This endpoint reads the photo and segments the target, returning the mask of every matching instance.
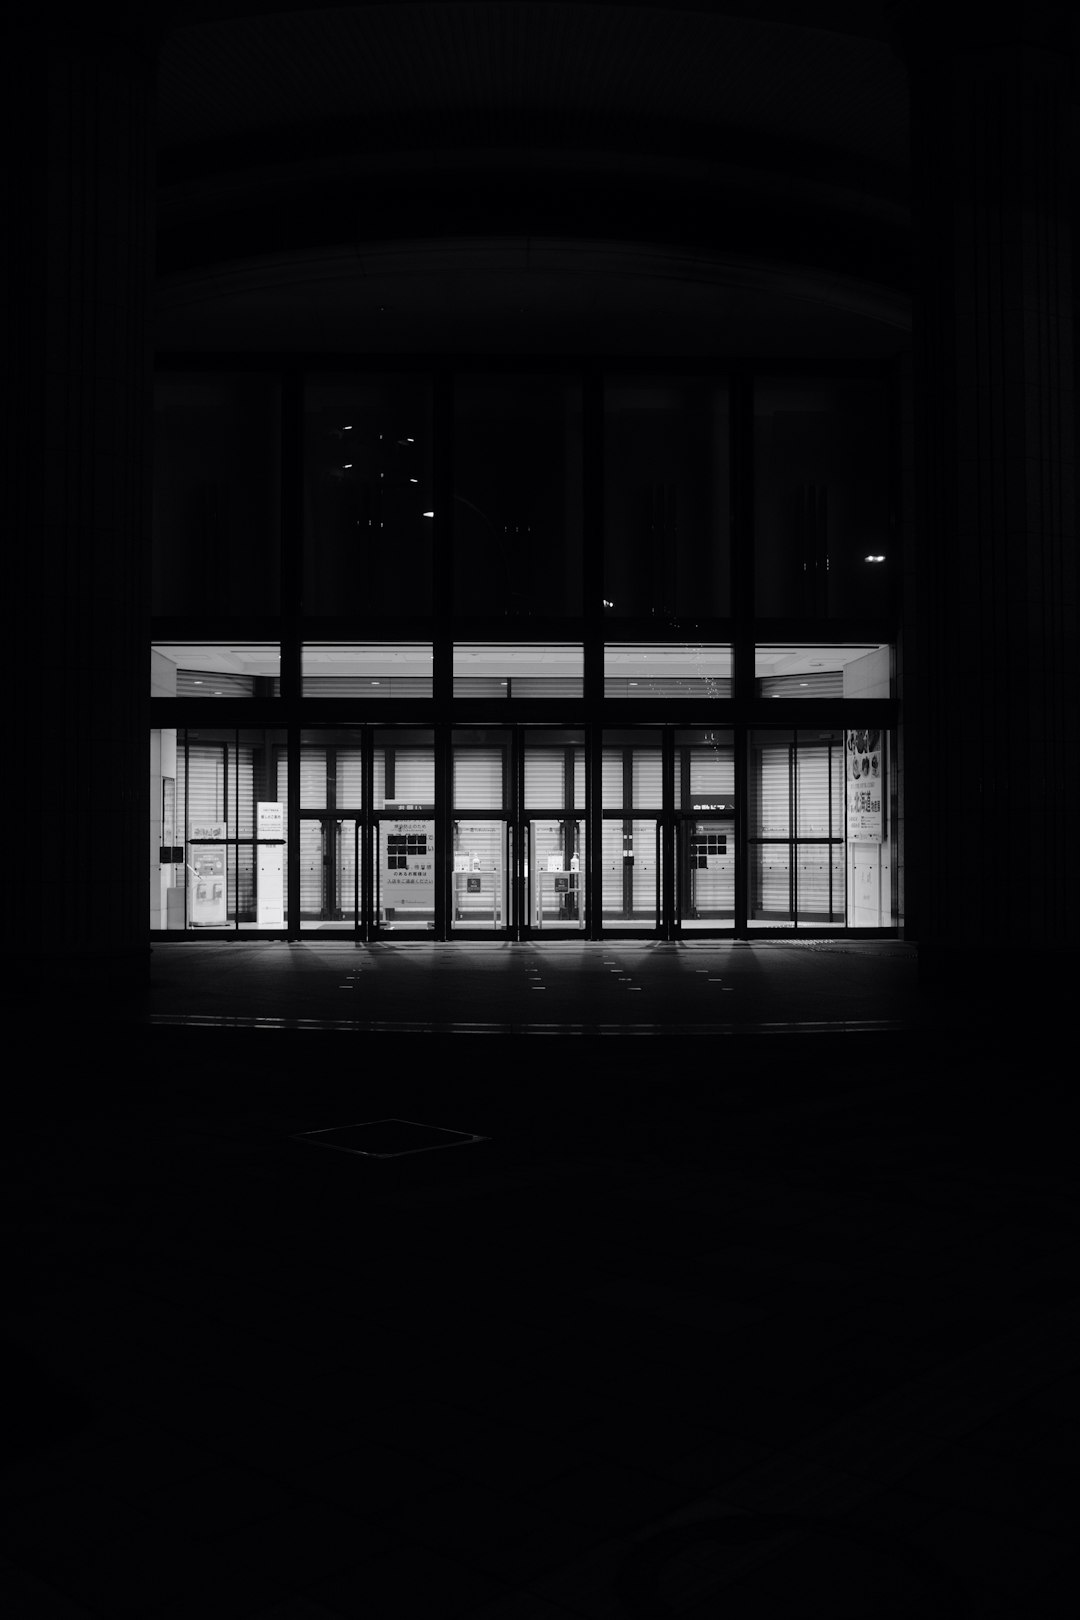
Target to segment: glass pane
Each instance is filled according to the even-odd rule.
[[[605,811],[630,808],[661,810],[663,805],[662,786],[662,757],[660,746],[636,745],[629,741],[618,747],[610,746],[613,733],[605,733],[602,757],[602,803]]]
[[[157,914],[167,928],[281,928],[285,926],[286,812],[287,786],[284,732],[266,731],[192,729],[152,734],[152,757],[160,774],[162,802],[170,802],[173,861],[158,863],[164,870],[151,885],[152,903],[161,894]],[[152,807],[157,801],[157,775],[152,780]],[[162,832],[167,817],[161,813]]]
[[[791,761],[794,739],[791,732],[759,732],[751,735],[749,791],[749,829],[752,837],[789,837],[791,830]]]
[[[649,818],[606,818],[602,824],[601,846],[603,927],[609,929],[655,927],[658,919],[659,897],[659,855],[656,820]]]
[[[433,819],[421,817],[382,818],[376,828],[377,921],[384,930],[408,929],[433,930],[435,898],[434,847],[435,824]]]
[[[680,932],[731,930],[734,924],[735,818],[735,771],[733,733],[729,728],[676,732],[676,808],[681,811],[677,851],[678,915]]]
[[[454,608],[461,615],[576,616],[582,611],[582,419],[580,382],[572,378],[515,376],[461,379],[455,397],[454,538]]]
[[[734,927],[734,882],[735,860],[734,816],[688,818],[682,823],[680,841],[680,921],[683,931],[723,926]]]
[[[583,650],[581,645],[550,645],[457,643],[453,655],[453,688],[455,697],[581,697],[583,693]]]
[[[751,736],[749,797],[751,810],[749,861],[749,923],[753,926],[843,926],[845,916],[844,783],[848,755],[842,731],[761,731]]]
[[[325,853],[322,821],[303,817],[300,822],[299,858],[301,923],[306,918],[323,918],[326,891],[324,867]]]
[[[342,644],[306,642],[302,650],[302,684],[304,697],[374,697],[380,699],[431,698],[433,658],[431,643],[400,643]]]
[[[359,738],[335,746],[335,802],[338,809],[360,810],[364,803],[362,754]]]
[[[327,807],[327,752],[325,747],[302,746],[300,758],[300,789],[301,811]]]
[[[230,919],[230,881],[235,882],[235,860],[230,860],[229,798],[230,777],[235,788],[235,732],[180,732],[178,739],[178,789],[183,807],[181,821],[185,835],[186,927],[195,930],[235,926],[235,908]]]
[[[151,696],[173,698],[247,698],[280,696],[280,648],[278,643],[201,642],[177,643],[154,642],[151,651]]]
[[[456,740],[460,734],[455,734],[453,758],[453,802],[455,809],[488,810],[504,811],[507,807],[508,773],[508,745],[504,737],[494,734],[489,742],[475,741],[467,746]]]
[[[376,735],[374,755],[374,793],[373,806],[374,810],[391,809],[397,806],[433,806],[435,799],[435,775],[434,752],[429,733],[411,736],[405,732],[398,734],[381,732]]]
[[[238,738],[242,778],[245,784],[238,807],[238,829],[242,837],[254,835],[252,908],[241,914],[240,923],[260,928],[282,928],[287,922],[288,871],[287,820],[287,748],[284,730],[253,729],[240,732]]]
[[[304,569],[303,604],[306,614],[320,616],[360,612],[390,617],[431,613],[432,596],[432,392],[428,379],[405,376],[316,380],[305,390]]]
[[[804,740],[804,734],[799,732],[795,787],[796,831],[799,838],[814,837],[841,838],[843,829],[844,803],[844,751],[841,733],[814,741]]]
[[[178,788],[177,735],[175,728],[152,729],[150,736],[150,930],[181,929],[186,926],[185,844],[182,783]]]
[[[729,462],[728,386],[714,379],[674,378],[629,379],[609,382],[605,391],[605,460],[604,608],[609,616],[639,617],[692,614],[727,615],[730,611]]]
[[[277,612],[280,596],[280,390],[276,377],[163,375],[156,379],[152,539],[152,612],[158,615],[196,614],[213,617]]]
[[[891,696],[891,648],[887,645],[800,645],[760,644],[755,649],[756,696],[776,698],[831,698],[856,699],[887,698]]]
[[[883,616],[891,610],[889,403],[886,383],[873,380],[811,379],[764,379],[755,386],[755,571],[756,613],[763,616],[808,617]]]
[[[689,809],[715,809],[718,802],[733,802],[735,789],[733,747],[718,742],[708,748],[696,748],[689,751]]]
[[[544,818],[529,821],[530,927],[584,929],[584,894],[585,890],[584,827],[582,821]]]
[[[694,809],[715,811],[722,805],[727,806],[734,799],[734,768],[733,733],[730,728],[710,728],[706,730],[680,730],[676,732],[675,808],[689,811]]]
[[[816,926],[836,924],[842,925],[845,917],[844,862],[843,845],[800,842],[797,848],[796,877],[796,905],[799,922]]]
[[[364,807],[362,733],[356,728],[312,728],[301,733],[300,790],[301,930],[353,926],[357,923],[360,816]]]
[[[508,892],[507,887],[507,853],[508,831],[505,821],[488,818],[468,817],[455,820],[453,825],[452,924],[453,930],[504,928],[507,923]]]
[[[749,876],[748,921],[751,926],[789,926],[794,921],[791,888],[791,846],[787,841],[763,844],[751,844],[748,852]]]
[[[355,925],[357,920],[358,848],[358,821],[351,817],[322,816],[300,818],[300,851],[301,929],[305,931]]]
[[[705,644],[689,642],[678,645],[650,644],[608,644],[604,654],[605,696],[609,698],[702,697],[715,699],[731,697],[731,650],[729,644]]]
[[[558,741],[549,733],[544,743],[527,741],[524,765],[525,809],[548,809],[583,810],[585,806],[585,765],[583,744],[576,739],[581,733],[567,733]]]

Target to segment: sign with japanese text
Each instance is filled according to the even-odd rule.
[[[215,842],[227,840],[228,836],[227,824],[223,822],[200,822],[191,824],[189,835],[189,842]]]
[[[434,908],[435,892],[434,861],[434,822],[430,820],[402,820],[382,822],[383,843],[382,904],[387,907],[405,906],[423,908]]]
[[[257,814],[257,836],[260,841],[280,840],[284,838],[284,812],[282,803],[274,802],[258,801],[256,806]]]
[[[885,734],[878,729],[848,730],[845,735],[846,750],[847,842],[882,842],[885,835]]]

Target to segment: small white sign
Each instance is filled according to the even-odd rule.
[[[261,840],[284,839],[284,806],[279,802],[258,801],[257,806],[257,837]]]

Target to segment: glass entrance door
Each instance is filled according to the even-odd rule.
[[[530,928],[538,929],[568,929],[583,932],[585,925],[585,897],[584,824],[582,820],[570,820],[538,818],[527,823],[527,883]]]
[[[455,819],[453,833],[453,860],[451,925],[454,932],[503,931],[509,926],[512,885],[507,884],[507,875],[511,870],[509,855],[509,829],[506,821],[489,818]]]
[[[359,823],[355,818],[302,816],[300,823],[300,891],[301,927],[304,931],[337,925],[356,928],[358,921]]]
[[[435,924],[435,820],[432,816],[402,815],[379,815],[374,828],[375,922],[382,932],[410,930],[433,931]]]
[[[430,730],[403,728],[375,732],[373,739],[373,823],[371,837],[371,921],[374,935],[411,931],[431,935],[436,928],[436,804],[434,734]]]
[[[735,901],[735,859],[734,816],[726,817],[683,817],[680,823],[679,850],[679,920],[682,931],[700,931],[733,926]]]
[[[749,737],[748,928],[801,928],[843,928],[846,914],[844,829],[846,744],[840,731],[762,729]]]
[[[522,933],[565,931],[582,934],[586,929],[587,895],[586,792],[584,732],[576,730],[539,729],[524,736],[522,766]]]
[[[602,923],[605,930],[619,931],[657,929],[661,914],[661,886],[662,852],[659,819],[605,816],[602,826]]]
[[[503,728],[456,729],[452,735],[452,811],[449,925],[453,934],[505,934],[513,925],[515,887],[512,874],[511,814],[513,803],[513,765],[510,733]]]
[[[675,921],[678,934],[734,931],[736,915],[736,808],[734,736],[728,729],[678,731],[675,735],[675,807],[677,811]]]

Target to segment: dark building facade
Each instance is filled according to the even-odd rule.
[[[14,815],[14,968],[38,978],[62,959],[139,994],[152,937],[730,937],[882,931],[918,940],[927,980],[947,987],[1001,942],[1039,979],[1068,958],[1076,886],[1074,162],[1074,43],[1070,18],[1053,7],[992,8],[971,24],[923,7],[502,4],[112,7],[88,32],[78,16],[22,22],[24,51],[12,53],[8,252],[13,593],[18,779],[39,789]]]

